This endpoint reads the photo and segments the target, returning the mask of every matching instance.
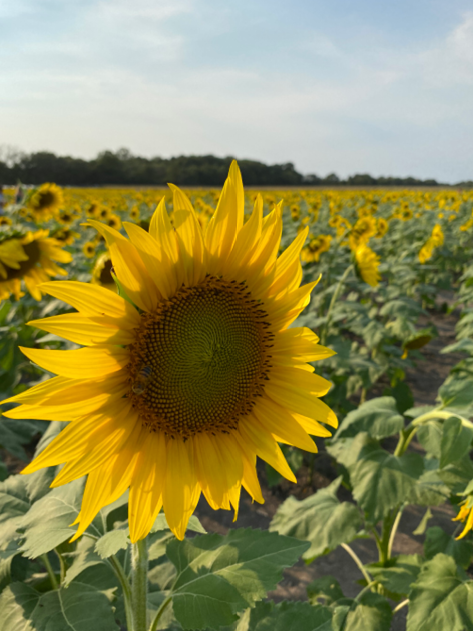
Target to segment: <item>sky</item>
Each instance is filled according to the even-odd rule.
[[[445,182],[473,179],[473,4],[467,0],[252,0],[17,0],[0,0],[0,148],[16,147],[26,152],[46,150],[90,159],[102,150],[126,147],[136,155],[168,157],[185,154],[209,154],[254,159],[270,163],[293,162],[300,172],[323,175],[334,172],[343,177],[356,173],[433,178]]]

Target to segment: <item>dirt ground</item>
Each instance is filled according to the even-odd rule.
[[[236,523],[232,522],[233,514],[227,511],[212,511],[203,499],[199,504],[196,513],[207,531],[224,534],[231,528],[249,527],[267,529],[278,507],[290,493],[302,500],[312,485],[313,491],[328,485],[335,476],[328,453],[321,451],[316,458],[312,480],[310,480],[307,468],[303,467],[298,474],[298,484],[283,483],[270,490],[266,484],[264,466],[259,472],[265,504],[252,503],[248,495],[243,491],[239,517]],[[416,405],[434,405],[437,392],[450,370],[465,355],[449,354],[440,354],[441,349],[455,341],[455,326],[459,316],[458,311],[448,314],[435,312],[431,314],[431,320],[438,329],[439,337],[433,340],[422,350],[424,359],[417,361],[417,368],[408,370],[406,380],[413,393]],[[306,565],[301,561],[295,566],[285,571],[283,580],[269,597],[277,601],[286,600],[307,600],[306,587],[313,579],[332,574],[339,582],[346,596],[355,597],[361,588],[356,581],[362,579],[361,573],[349,555],[340,547],[329,554],[318,559],[310,565]],[[409,506],[403,513],[393,545],[393,554],[408,554],[423,553],[423,536],[412,535],[425,513],[425,507]],[[431,508],[432,516],[428,523],[428,527],[439,526],[449,533],[453,533],[458,525],[451,521],[455,513],[449,505]],[[377,561],[377,549],[373,540],[358,540],[350,544],[364,563]],[[405,631],[407,608],[403,608],[394,615],[390,631]],[[421,446],[413,440],[412,448],[422,450]],[[447,304],[450,297],[445,296]]]

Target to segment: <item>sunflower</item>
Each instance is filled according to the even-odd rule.
[[[68,274],[54,262],[69,263],[72,259],[72,255],[62,249],[62,243],[56,239],[48,237],[49,232],[45,230],[40,230],[34,233],[30,232],[21,237],[14,236],[0,241],[0,300],[7,299],[12,293],[17,300],[23,295],[21,291],[21,280],[35,300],[41,300],[43,294],[39,285],[54,276]]]
[[[88,241],[83,244],[82,249],[83,254],[88,258],[93,258],[95,255],[97,246],[95,242]]]
[[[112,276],[113,264],[109,252],[104,252],[98,257],[93,269],[91,282],[97,285],[100,285],[116,292],[116,285]]]
[[[33,192],[29,198],[28,202],[28,206],[33,215],[34,219],[38,222],[46,221],[57,214],[57,212],[64,203],[64,199],[62,189],[54,183],[45,183]]]
[[[465,523],[463,530],[457,538],[458,539],[465,537],[467,533],[473,529],[473,499],[471,496],[460,503],[460,510],[457,516],[452,521],[460,521]]]
[[[359,218],[351,230],[349,237],[350,248],[354,251],[362,244],[366,244],[370,238],[376,234],[377,230],[377,222],[375,218],[371,216]]]
[[[107,225],[112,228],[119,230],[121,227],[121,221],[119,216],[115,214],[111,214],[106,221]]]
[[[236,518],[242,485],[257,502],[264,502],[256,473],[256,457],[262,458],[286,478],[296,481],[279,446],[280,441],[315,453],[318,449],[309,435],[330,436],[323,423],[337,427],[336,414],[318,398],[328,392],[331,383],[314,373],[310,363],[331,356],[334,352],[319,345],[317,336],[307,327],[288,328],[310,301],[310,294],[318,281],[299,287],[302,276],[300,253],[308,230],[303,233],[277,258],[282,231],[281,203],[264,218],[262,196],[258,196],[251,218],[244,224],[244,192],[239,167],[233,162],[214,214],[203,235],[189,199],[173,185],[174,228],[162,200],[153,215],[149,234],[133,223],[123,223],[129,239],[98,221],[89,222],[106,237],[117,279],[126,297],[95,285],[71,281],[46,283],[43,290],[75,307],[78,311],[29,323],[85,346],[76,350],[61,351],[23,348],[25,356],[58,376],[6,401],[23,404],[5,414],[9,417],[71,421],[56,439],[24,470],[24,474],[65,462],[51,486],[56,487],[88,474],[75,540],[82,534],[102,507],[116,500],[129,488],[129,513],[130,539],[134,542],[146,536],[162,507],[171,530],[181,540],[202,492],[212,508],[234,509]]]
[[[9,217],[2,215],[4,216],[0,216],[0,227],[3,226],[10,226],[12,225],[12,221]]]
[[[140,217],[140,211],[138,206],[136,205],[135,205],[130,209],[129,214],[130,219],[134,221],[134,222],[138,222]]]
[[[354,253],[355,268],[361,279],[369,285],[375,287],[379,284],[380,276],[378,269],[380,262],[379,256],[365,244],[363,243],[357,247]]]
[[[332,238],[331,235],[320,235],[316,237],[309,235],[309,243],[302,251],[301,257],[303,261],[310,262],[318,262],[320,258],[321,254],[329,250],[330,248]]]
[[[76,239],[80,237],[80,234],[70,229],[66,228],[62,228],[54,233],[52,236],[64,245],[72,245]]]

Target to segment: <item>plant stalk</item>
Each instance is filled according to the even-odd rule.
[[[53,590],[55,590],[59,589],[59,585],[57,579],[50,562],[47,553],[40,556],[44,564],[48,574],[51,584]]]
[[[364,565],[360,559],[350,546],[342,542],[341,546],[352,558],[360,570],[368,584],[373,583],[373,580],[364,566]]]
[[[147,540],[146,538],[132,544],[132,576],[131,595],[132,603],[133,631],[147,631],[147,583],[148,557]]]
[[[153,621],[149,628],[149,631],[156,631],[159,622],[166,609],[171,602],[172,598],[169,595],[163,602],[159,608]]]

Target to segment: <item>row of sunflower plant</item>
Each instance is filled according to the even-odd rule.
[[[2,397],[0,487],[0,631],[66,629],[150,631],[157,629],[311,630],[384,631],[407,609],[407,630],[472,628],[472,583],[466,571],[472,558],[471,461],[473,394],[469,357],[455,367],[438,393],[438,406],[416,408],[405,376],[437,333],[434,323],[440,290],[455,292],[462,311],[455,350],[471,354],[469,321],[472,194],[454,191],[244,191],[238,166],[233,162],[223,191],[65,189],[49,183],[11,199],[0,219],[0,390]],[[318,445],[328,453],[336,474],[332,483],[300,501],[291,495],[277,510],[268,531],[236,528],[223,535],[206,532],[194,513],[201,494],[212,509],[232,510],[237,520],[241,492],[258,502],[265,501],[257,473],[274,487],[283,477],[294,482],[303,462],[313,467]],[[346,598],[336,578],[327,576],[308,585],[308,601],[275,603],[266,597],[301,556],[307,564],[341,546],[361,573],[358,596]],[[394,555],[394,542],[402,515],[413,504],[426,510],[416,533],[425,534],[424,555]],[[432,506],[453,505],[465,526],[458,540],[437,527],[428,528]],[[364,565],[350,544],[357,538],[372,538],[378,548],[379,562]]]

